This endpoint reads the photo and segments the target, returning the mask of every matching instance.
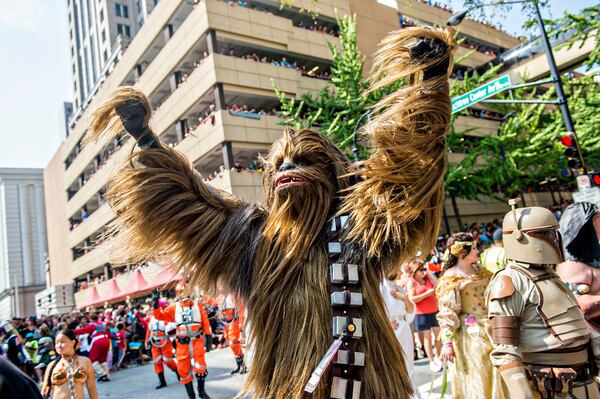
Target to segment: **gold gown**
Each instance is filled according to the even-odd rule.
[[[481,268],[475,275],[467,277],[459,276],[442,276],[439,280],[436,288],[439,310],[437,317],[442,332],[441,336],[444,341],[452,337],[455,356],[454,363],[449,366],[449,379],[451,383],[453,399],[502,399],[506,397],[499,372],[491,363],[490,354],[493,348],[491,333],[491,324],[488,318],[488,312],[485,302],[484,294],[492,275],[487,271]]]

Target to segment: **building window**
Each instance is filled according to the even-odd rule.
[[[120,17],[127,18],[129,17],[128,12],[128,6],[117,3],[115,3],[115,9],[116,15]]]
[[[103,54],[104,58],[104,62],[106,62],[108,58],[108,55],[107,50],[104,50]]]
[[[99,13],[99,16],[100,22],[103,22],[104,18],[104,13],[102,8]]]
[[[74,74],[76,71],[76,67],[74,63],[72,65],[72,70]]]
[[[131,37],[131,34],[129,25],[119,24],[117,24],[117,29],[118,33],[125,36],[129,38]]]
[[[75,51],[74,53],[74,47],[71,47],[71,56],[74,57],[75,53],[74,55]]]
[[[101,38],[103,44],[106,40],[106,36],[105,29],[103,29],[101,33]]]

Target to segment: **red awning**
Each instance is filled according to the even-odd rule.
[[[103,293],[101,302],[111,302],[124,296],[123,295],[117,283],[116,278],[112,278],[106,283],[107,285]]]
[[[88,288],[89,293],[87,293],[87,297],[82,301],[83,303],[79,306],[82,308],[96,304],[102,301],[98,293],[97,288],[95,285],[94,287]]]
[[[148,289],[152,289],[157,288],[161,290],[170,288],[176,284],[180,279],[181,281],[181,276],[176,272],[169,268],[163,268],[160,272],[156,277],[148,282]]]
[[[141,269],[136,269],[131,276],[128,284],[124,291],[122,292],[122,296],[133,295],[148,290],[148,284],[142,274]]]

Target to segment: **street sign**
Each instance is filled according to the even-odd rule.
[[[510,88],[511,87],[511,83],[509,75],[504,75],[469,92],[451,99],[452,107],[452,112],[453,114],[474,104]]]
[[[600,187],[593,187],[574,192],[572,194],[574,202],[589,202],[595,204],[600,207]]]
[[[583,174],[577,176],[576,179],[578,190],[581,191],[585,189],[591,188],[591,180],[589,175]]]

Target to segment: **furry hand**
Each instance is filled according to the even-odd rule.
[[[158,148],[154,134],[150,132],[145,122],[147,111],[145,107],[141,102],[132,99],[127,101],[123,104],[116,107],[116,112],[120,119],[126,131],[134,137],[138,143],[139,146],[143,148],[153,147]]]
[[[143,104],[136,100],[128,100],[123,104],[116,107],[116,113],[120,118],[125,130],[137,140],[139,140],[146,128],[144,123],[147,112]]]
[[[410,49],[411,58],[419,62],[427,62],[434,59],[438,59],[439,61],[425,70],[424,73],[424,81],[446,73],[447,73],[449,64],[448,45],[439,39],[431,39],[423,37],[419,37],[414,45]]]

